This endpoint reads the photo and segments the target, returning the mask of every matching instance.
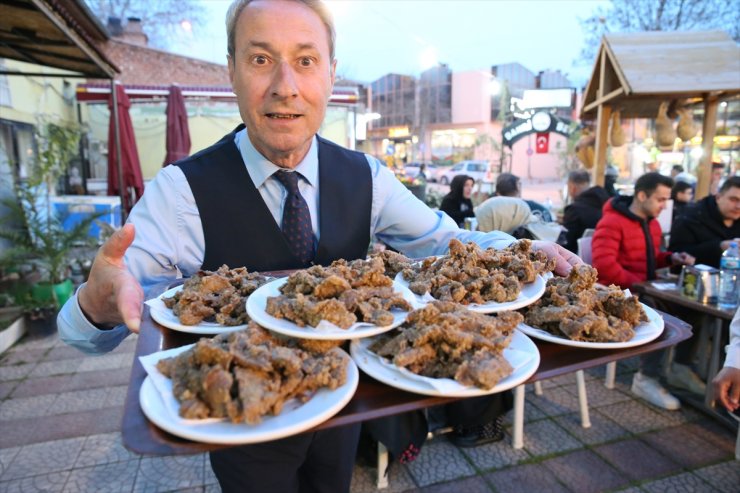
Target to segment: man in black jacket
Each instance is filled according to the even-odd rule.
[[[583,234],[586,229],[595,227],[602,215],[602,208],[604,204],[610,197],[606,190],[599,186],[589,187],[590,181],[590,174],[584,170],[577,170],[569,173],[567,182],[568,194],[572,199],[572,203],[565,207],[562,224],[568,230],[565,234],[565,248],[572,252],[577,253],[577,241]]]
[[[696,257],[697,263],[718,267],[722,253],[728,248],[731,241],[740,241],[740,177],[731,177],[726,180],[716,195],[710,195],[699,201],[685,211],[683,216],[678,217],[671,228],[669,251],[684,251]]]

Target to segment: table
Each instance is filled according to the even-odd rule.
[[[719,308],[716,304],[705,304],[682,295],[679,289],[660,289],[656,288],[653,281],[645,281],[632,286],[632,290],[641,295],[648,296],[654,300],[658,308],[665,311],[671,311],[672,307],[681,306],[706,316],[710,321],[709,325],[712,332],[712,342],[706,379],[707,383],[706,392],[699,408],[729,425],[733,426],[731,419],[722,413],[718,413],[715,409],[711,381],[718,372],[721,364],[722,352],[723,327],[732,320],[736,310]],[[678,391],[677,395],[691,404],[697,404],[691,393]],[[661,283],[665,281],[654,281]]]
[[[154,455],[195,454],[227,447],[223,445],[198,443],[176,437],[156,427],[144,415],[139,404],[139,390],[147,374],[137,357],[195,342],[199,336],[174,331],[160,326],[152,320],[146,307],[142,322],[125,403],[122,431],[123,444],[130,450],[142,454]],[[658,339],[642,346],[616,350],[583,349],[534,340],[540,352],[541,362],[537,372],[526,382],[528,383],[602,365],[619,360],[672,346],[690,337],[691,329],[688,324],[668,314],[662,314],[665,321],[665,330]],[[381,383],[361,373],[359,386],[352,400],[336,415],[321,425],[316,429],[340,426],[398,414],[450,402],[458,399],[426,396],[402,391]]]

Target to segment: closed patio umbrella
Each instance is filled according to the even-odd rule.
[[[143,193],[144,188],[141,169],[132,122],[129,113],[131,104],[123,86],[115,83],[115,97],[112,91],[107,105],[111,111],[108,136],[109,145],[108,160],[108,188],[107,192],[109,196],[120,195],[122,200],[122,208],[128,213]],[[118,135],[120,143],[120,156],[121,162],[119,167],[118,158],[119,153],[116,148],[116,126],[118,130]],[[119,180],[119,168],[121,172],[122,180]]]
[[[171,85],[168,92],[166,114],[167,118],[166,135],[166,154],[163,166],[173,163],[188,156],[190,151],[191,143],[189,132],[187,111],[181,89],[176,85]]]

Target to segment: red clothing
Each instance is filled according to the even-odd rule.
[[[670,252],[660,251],[662,232],[658,221],[654,219],[644,220],[629,211],[632,198],[619,196],[608,201],[604,206],[602,219],[598,222],[592,241],[592,262],[599,274],[599,282],[606,285],[615,284],[623,288],[629,288],[635,283],[644,281],[654,275],[654,269],[670,265]],[[653,254],[649,256],[646,241],[648,230],[649,232]]]

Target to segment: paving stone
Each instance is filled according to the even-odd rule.
[[[445,440],[434,440],[425,444],[416,460],[406,466],[418,486],[425,486],[436,483],[474,475],[475,471],[462,454],[455,446]]]
[[[63,344],[60,340],[55,329],[52,332],[44,336],[39,337],[28,334],[23,338],[19,342],[18,346],[27,349],[37,349],[42,348],[49,349],[59,344]]]
[[[640,488],[635,486],[636,487],[627,487],[629,488],[615,490],[616,492],[623,493],[645,493]]]
[[[128,353],[132,355],[132,357],[135,352],[136,346],[138,342],[138,334],[131,334],[114,349],[109,354],[119,354]]]
[[[595,409],[590,409],[589,413],[591,424],[591,428],[583,428],[581,424],[581,418],[580,413],[573,413],[552,418],[556,423],[564,428],[581,442],[590,445],[612,441],[620,438],[629,436],[631,434],[615,422],[602,415]]]
[[[502,441],[492,443],[476,447],[457,449],[471,461],[478,470],[487,470],[517,464],[532,457],[525,449],[514,449],[511,445],[511,440],[510,436],[506,436]]]
[[[202,485],[204,476],[204,459],[202,455],[191,456],[143,457],[141,460],[133,492],[165,492],[189,487],[193,485]]]
[[[740,465],[737,460],[731,460],[718,464],[695,470],[694,473],[708,483],[714,486],[716,490],[725,492],[736,491],[740,488]]]
[[[602,407],[598,409],[600,413],[617,422],[624,428],[635,434],[668,427],[675,425],[675,421],[657,412],[655,407],[649,404],[633,400]]]
[[[701,438],[710,442],[717,447],[731,454],[734,454],[737,432],[730,430],[716,422],[711,420],[704,419],[704,420],[685,425],[685,429],[692,433],[701,437]]]
[[[125,402],[125,400],[128,390],[128,385],[124,385],[120,386],[116,386],[108,388],[108,392],[106,396],[105,403],[106,407],[123,406]]]
[[[680,465],[649,447],[646,443],[636,439],[630,439],[619,442],[597,446],[593,450],[613,466],[633,480],[643,480],[675,473],[681,470]]]
[[[630,480],[608,464],[600,457],[591,451],[587,450],[579,450],[575,452],[544,461],[540,464],[547,468],[565,485],[572,491],[576,493],[585,493],[609,490],[629,484]]]
[[[208,484],[204,486],[204,493],[222,493],[222,491],[220,485],[216,484]],[[353,491],[350,493],[354,493]],[[385,491],[387,490],[382,490]]]
[[[73,439],[59,440],[26,446],[21,449],[15,457],[1,479],[5,480],[16,479],[55,472],[71,470],[84,443],[84,438],[75,438]]]
[[[62,471],[53,473],[45,474],[14,480],[0,482],[0,490],[4,493],[61,493],[70,474],[70,471]]]
[[[14,398],[18,398],[36,396],[47,394],[56,394],[61,392],[71,379],[72,375],[56,375],[48,377],[39,377],[27,378],[17,384],[11,395]]]
[[[14,399],[6,399],[0,403],[0,421],[5,421],[23,418],[28,418],[44,416],[54,401],[58,397],[54,394],[48,394],[34,397],[26,397]]]
[[[529,401],[525,397],[524,408],[524,424],[531,422],[543,419],[547,417],[547,414],[538,408],[533,402]],[[509,426],[513,426],[513,417],[514,415],[513,410],[505,415],[504,423]]]
[[[60,346],[56,346],[47,351],[43,358],[43,361],[55,361],[71,359],[78,359],[82,358],[87,355],[76,348],[65,344]]]
[[[524,448],[530,453],[535,456],[547,455],[558,452],[562,452],[582,447],[580,443],[554,422],[550,420],[544,420],[528,424],[524,429]]]
[[[5,382],[15,380],[19,380],[25,378],[33,369],[37,363],[26,363],[24,364],[17,364],[9,366],[0,366],[0,382]]]
[[[66,388],[62,389],[64,391],[78,390],[95,388],[128,385],[130,378],[130,370],[117,368],[115,369],[103,370],[92,372],[83,372],[74,374],[68,383]]]
[[[631,397],[615,389],[609,389],[605,387],[602,380],[586,380],[586,386],[589,408],[598,408],[620,402],[631,400]],[[577,398],[578,394],[577,386],[564,386],[564,390]]]
[[[9,381],[5,382],[0,382],[0,400],[7,399],[5,398],[9,397],[14,390],[22,381]]]
[[[204,458],[204,485],[218,484],[218,481],[214,473],[210,464],[210,460],[208,454],[203,454]]]
[[[644,441],[650,445],[686,468],[695,468],[722,460],[733,458],[734,454],[720,448],[708,441],[693,433],[685,427],[680,426],[646,434],[640,437]]]
[[[106,400],[108,393],[108,389],[102,388],[97,389],[81,390],[58,394],[56,399],[53,404],[48,410],[46,414],[51,415],[65,414],[70,413],[98,409],[106,407]]]
[[[715,487],[706,482],[701,478],[689,472],[679,474],[647,483],[641,484],[641,488],[645,491],[651,493],[716,493]],[[733,490],[727,490],[728,493]]]
[[[487,474],[484,477],[488,483],[492,485],[497,493],[517,493],[526,492],[549,493],[566,493],[569,491],[558,480],[554,474],[548,469],[543,467],[539,464],[529,464],[527,465],[513,467]]]
[[[71,471],[64,488],[63,493],[127,493],[132,491],[134,485],[139,464],[139,458],[133,460],[99,465],[91,467],[77,468]]]
[[[527,404],[532,403],[549,416],[554,416],[573,412],[579,409],[578,399],[571,394],[565,391],[563,387],[555,387],[543,391],[543,395],[539,396],[533,393],[526,396]]]
[[[400,464],[394,464],[390,469],[388,479],[389,484],[388,489],[378,490],[376,485],[377,479],[377,468],[371,467],[355,465],[353,472],[350,489],[350,493],[378,493],[380,490],[384,493],[399,493],[408,491],[417,488],[406,467]]]
[[[545,387],[544,383],[547,382],[548,386],[563,386],[576,385],[576,376],[575,372],[573,372],[548,379],[543,381],[543,390]]]
[[[117,462],[129,461],[140,458],[139,456],[128,450],[123,446],[120,433],[116,432],[88,436],[85,441],[81,451],[75,463],[75,467],[87,467],[107,464]]]
[[[8,448],[0,449],[0,477],[1,479],[5,471],[6,471],[17,454],[20,451],[21,447],[14,447]]]
[[[43,377],[55,375],[72,374],[76,372],[81,365],[82,361],[81,359],[72,359],[70,360],[52,361],[39,363],[30,373],[30,376],[37,377]]]
[[[41,361],[49,351],[49,348],[41,348],[31,349],[20,346],[16,346],[3,354],[0,358],[0,365],[4,366],[8,366],[22,364],[32,364]]]
[[[79,366],[79,372],[93,372],[102,370],[130,368],[133,362],[133,355],[128,353],[118,354],[112,354],[108,353],[100,356],[87,357],[82,360]]]
[[[479,477],[472,477],[461,480],[445,483],[436,484],[422,488],[419,492],[428,493],[458,493],[462,492],[467,493],[490,493],[493,491],[483,478]]]

